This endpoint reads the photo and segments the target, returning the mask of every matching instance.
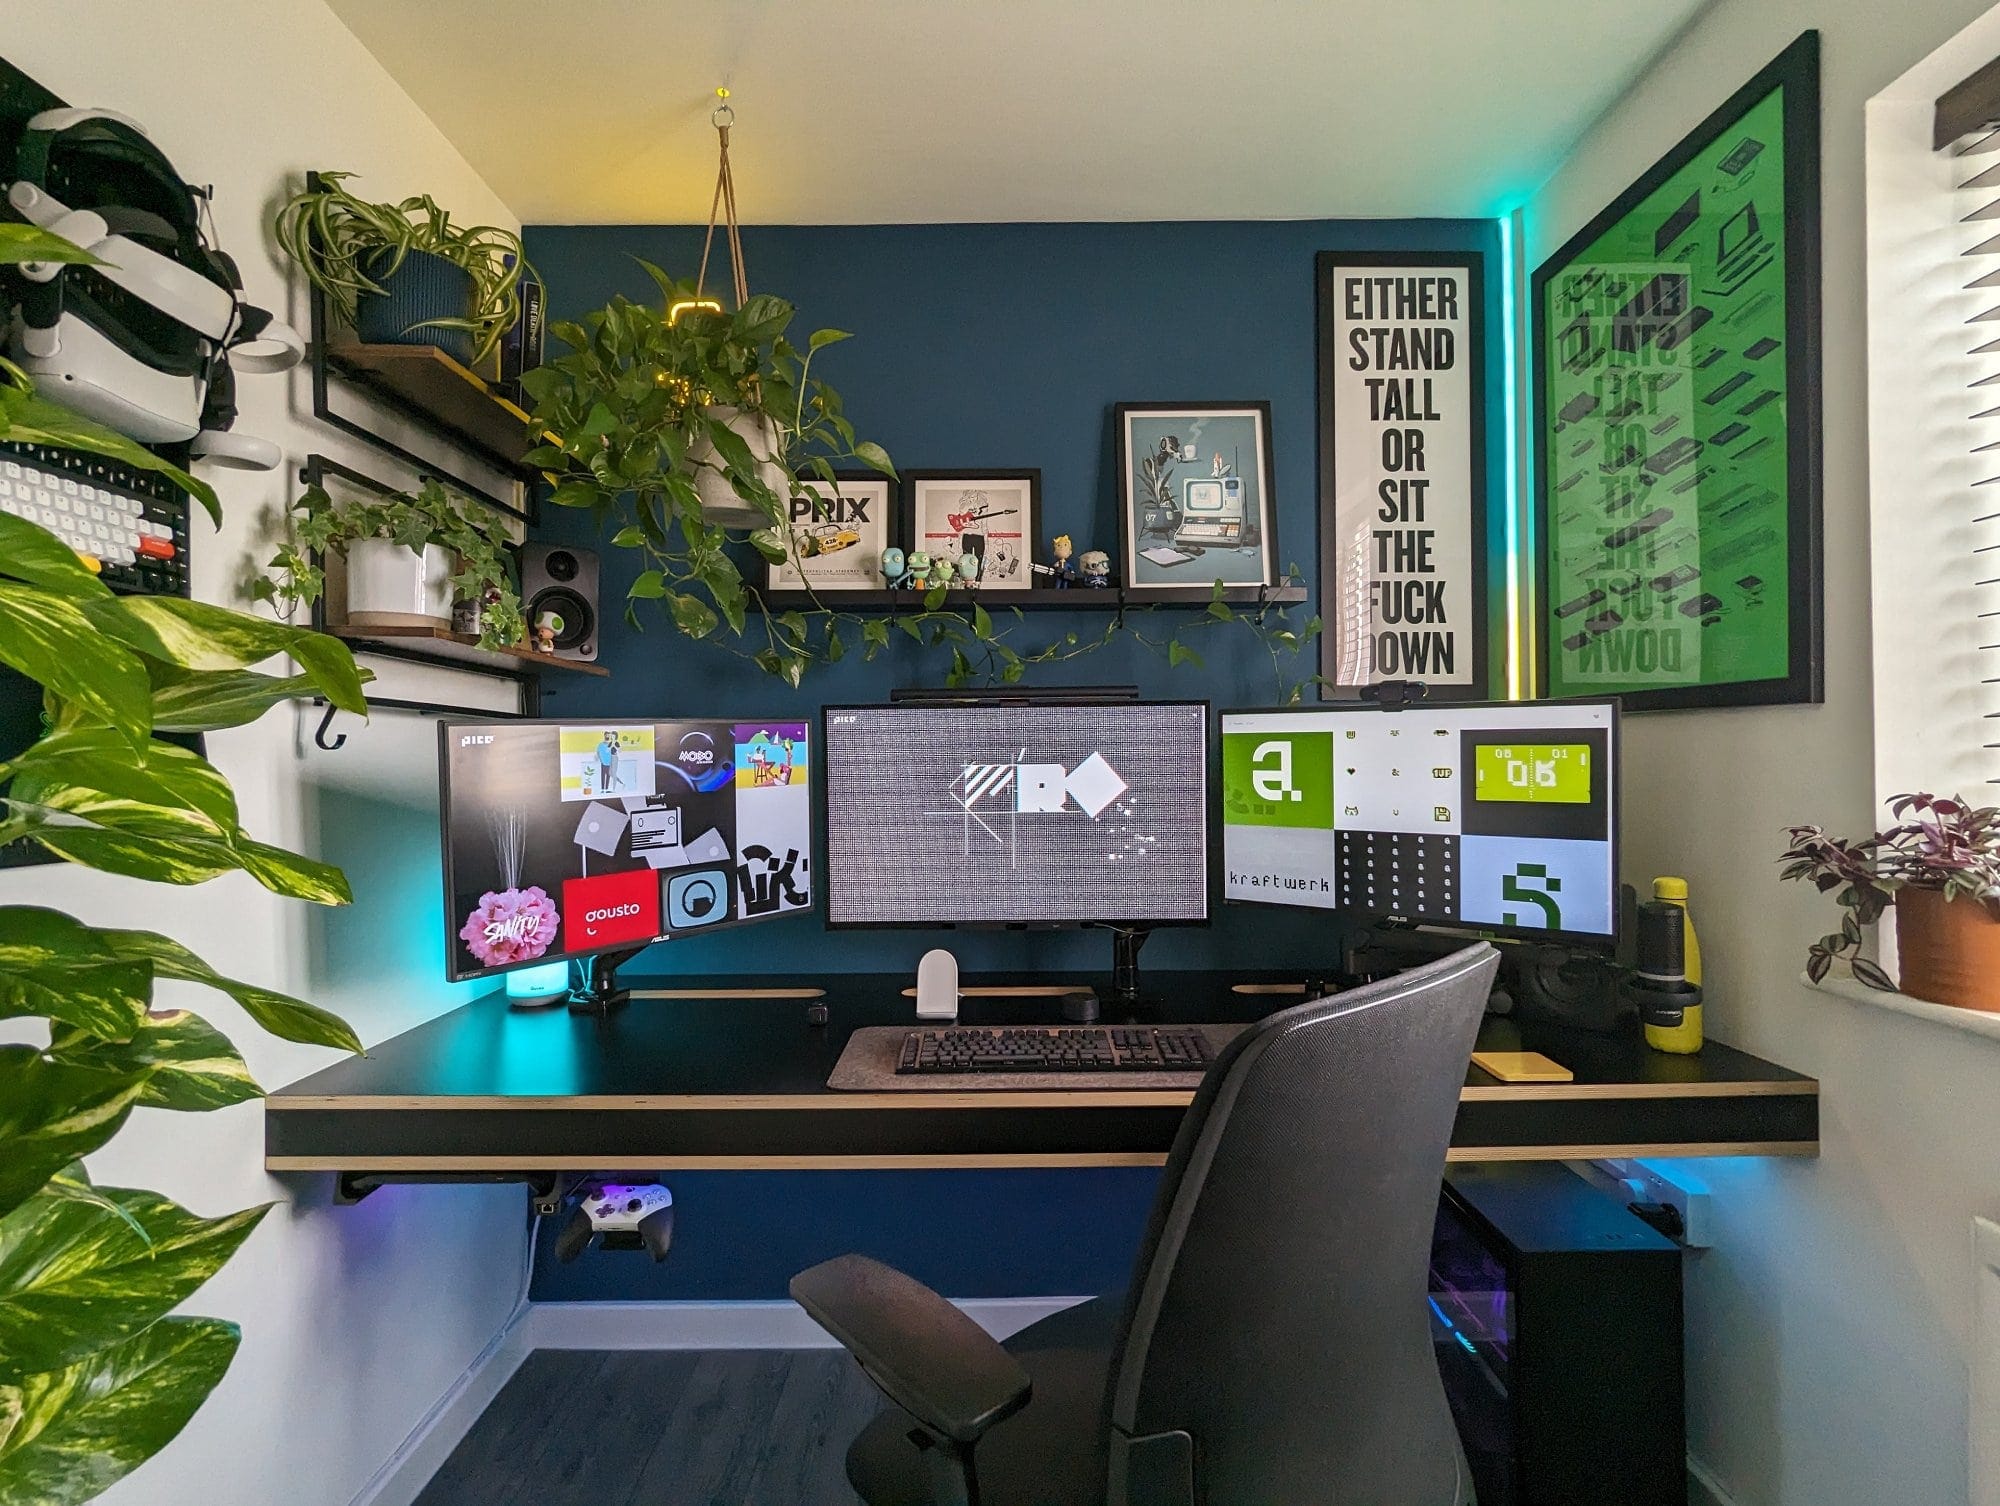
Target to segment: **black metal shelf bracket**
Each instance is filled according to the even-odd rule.
[[[346,733],[342,733],[329,739],[329,733],[335,712],[337,708],[330,702],[324,702],[324,714],[314,734],[314,744],[324,751],[336,751],[345,746],[347,739]]]

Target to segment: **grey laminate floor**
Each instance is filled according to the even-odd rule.
[[[878,1394],[843,1350],[795,1351],[534,1351],[424,1489],[416,1506],[853,1506],[857,1499],[846,1483],[842,1462],[849,1441],[882,1406]]]

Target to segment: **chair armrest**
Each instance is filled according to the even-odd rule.
[[[793,1277],[789,1289],[795,1301],[853,1355],[886,1396],[928,1429],[962,1446],[976,1442],[992,1425],[1019,1410],[1028,1401],[1033,1383],[1020,1362],[966,1315],[923,1284],[870,1258],[849,1254],[823,1263]]]

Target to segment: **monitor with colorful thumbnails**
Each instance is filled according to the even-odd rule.
[[[455,981],[610,952],[628,952],[657,941],[809,911],[812,905],[811,738],[803,721],[742,719],[613,720],[518,719],[440,723],[440,782],[447,975]]]
[[[1616,941],[1618,914],[1618,725],[1615,699],[1572,702],[1327,707],[1222,714],[1222,896],[1229,901],[1309,907],[1353,916],[1602,948]]]

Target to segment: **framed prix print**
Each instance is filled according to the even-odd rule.
[[[986,591],[1026,590],[1030,587],[1032,552],[1039,522],[1041,474],[1038,469],[1017,470],[936,470],[904,472],[903,478],[908,505],[907,549],[957,561],[968,553],[979,559],[977,587]]]
[[[816,477],[801,477],[799,493],[790,500],[788,524],[791,557],[781,564],[767,564],[767,590],[832,592],[879,589],[884,585],[880,569],[882,552],[896,542],[894,482],[874,472],[836,472],[833,487]]]
[[[1475,251],[1327,251],[1316,261],[1320,500],[1321,698],[1355,698],[1368,686],[1388,681],[1422,681],[1433,699],[1489,698],[1487,477],[1483,257]]]
[[[1817,32],[1805,32],[1537,270],[1532,282],[1538,528],[1537,666],[1543,692],[1554,697],[1619,694],[1632,709],[1816,702],[1822,700],[1819,103]]]
[[[1275,531],[1269,402],[1258,400],[1232,402],[1118,403],[1115,412],[1123,580],[1128,586],[1209,592],[1218,581],[1227,586],[1274,585]]]

